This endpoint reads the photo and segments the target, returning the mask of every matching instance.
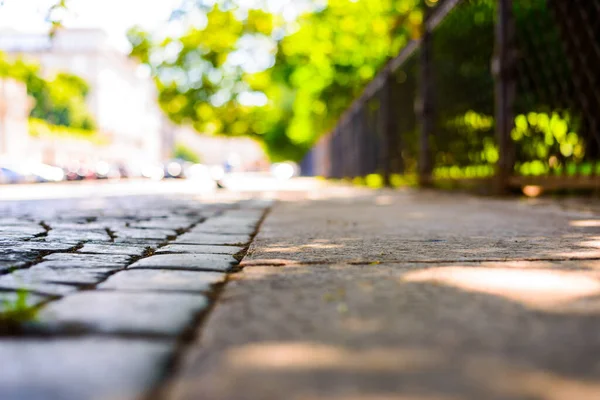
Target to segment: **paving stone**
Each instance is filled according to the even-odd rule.
[[[19,241],[28,240],[34,238],[34,235],[32,235],[20,233],[13,232],[13,233],[4,232],[3,231],[1,235],[3,239],[8,240]]]
[[[72,285],[88,285],[95,284],[105,279],[113,270],[109,268],[64,268],[59,270],[46,267],[42,265],[37,265],[30,268],[16,271],[8,275],[0,276],[0,288],[20,288],[22,284],[53,283]],[[70,292],[64,288],[63,292]]]
[[[80,223],[67,222],[63,222],[49,223],[48,224],[52,229],[63,230],[87,231],[90,230],[104,231],[108,228],[114,230],[120,228],[125,228],[127,222],[125,221],[106,220],[108,221],[100,221]]]
[[[21,249],[25,250],[40,251],[68,251],[74,248],[75,246],[69,243],[52,242],[32,240],[25,242],[15,242],[12,244],[2,244],[0,245],[2,248],[7,247],[13,250],[18,251]]]
[[[125,255],[139,257],[143,255],[146,251],[146,246],[132,246],[120,245],[112,243],[110,244],[106,244],[86,243],[82,248],[77,251],[77,253],[88,254],[98,254],[121,255]]]
[[[99,285],[99,289],[132,290],[155,291],[197,291],[204,292],[210,290],[213,285],[224,281],[226,276],[225,274],[217,272],[203,272],[189,271],[167,270],[143,270],[130,270],[122,271],[112,276],[106,281]]]
[[[10,270],[21,268],[27,265],[27,263],[22,261],[18,262],[10,261],[5,261],[1,259],[0,260],[0,272],[4,273],[7,272],[12,271]]]
[[[6,217],[2,217],[4,218],[0,218],[0,226],[19,226],[23,224],[30,224],[34,222],[32,221],[24,218]]]
[[[10,274],[11,275],[5,275],[0,277],[0,290],[25,290],[28,292],[33,292],[37,294],[52,296],[62,296],[79,290],[76,286],[40,281],[31,281],[19,279]]]
[[[167,218],[165,219],[155,219],[148,221],[144,221],[132,223],[129,224],[129,227],[133,228],[150,229],[163,229],[170,230],[185,229],[197,222],[197,219],[177,218]]]
[[[176,236],[176,232],[172,230],[160,229],[140,229],[126,228],[113,231],[115,235],[118,239],[147,239],[164,240],[172,236]]]
[[[197,245],[175,244],[170,244],[156,250],[156,254],[173,253],[201,254],[219,254],[234,255],[238,253],[243,250],[243,247],[229,246],[207,245]]]
[[[250,226],[239,225],[235,224],[201,224],[190,230],[190,233],[207,233],[226,234],[249,235],[253,234],[256,229],[254,225]]]
[[[20,254],[26,256],[31,256],[35,257],[35,255],[39,254],[39,252],[29,249],[25,248],[17,247],[12,248],[0,247],[0,258],[4,255]]]
[[[220,245],[246,245],[250,240],[250,235],[230,235],[220,234],[198,233],[193,233],[189,232],[182,235],[175,240],[174,243],[181,244],[197,244]]]
[[[76,330],[114,334],[162,335],[175,336],[181,333],[194,319],[197,314],[208,306],[208,299],[202,294],[155,292],[151,293],[100,291],[87,291],[74,294],[50,304],[41,311],[35,324],[40,328],[51,331]]]
[[[206,271],[230,271],[237,262],[232,256],[217,254],[160,254],[139,260],[130,266],[129,269],[141,268],[164,269],[182,269]]]
[[[79,263],[83,266],[92,265],[96,265],[100,266],[105,264],[108,265],[127,265],[132,257],[126,255],[112,254],[89,254],[67,253],[54,253],[44,257],[44,261],[53,261],[62,262],[70,264],[75,263]]]
[[[9,291],[0,291],[0,312],[5,312],[10,309],[12,304],[18,300],[19,295],[14,289]],[[31,293],[27,293],[25,300],[26,304],[30,307],[34,307],[49,299],[49,297],[38,294]],[[0,360],[7,360],[2,357],[0,357]],[[4,399],[0,394],[0,399]]]
[[[83,264],[79,261],[44,261],[35,265],[36,268],[48,268],[58,270],[69,270],[74,268],[85,269],[94,269],[103,268],[113,270],[117,270],[122,269],[126,266],[123,264],[112,264],[108,262],[90,262]]]
[[[100,400],[135,399],[141,398],[163,375],[171,354],[174,350],[174,345],[171,341],[159,340],[152,341],[99,338],[86,338],[54,339],[45,340],[33,339],[0,339],[0,359],[7,368],[3,368],[0,377],[0,399],[5,400],[73,400],[96,399]]]
[[[46,229],[41,226],[37,224],[33,224],[29,225],[25,223],[24,225],[14,226],[4,226],[0,225],[0,235],[4,236],[6,234],[24,234],[34,236],[46,233]]]
[[[199,225],[210,226],[216,226],[214,227],[223,226],[238,226],[248,228],[254,228],[258,223],[260,219],[242,219],[231,217],[220,216],[208,220]]]
[[[27,263],[34,261],[37,257],[35,253],[22,253],[16,252],[18,253],[14,253],[2,254],[0,256],[0,265],[6,265],[9,267],[15,266],[21,264],[21,265]]]
[[[50,230],[45,238],[49,241],[75,241],[79,242],[92,241],[100,241],[109,242],[113,240],[106,231],[96,230],[81,230],[83,231],[65,230],[59,229],[55,230]]]

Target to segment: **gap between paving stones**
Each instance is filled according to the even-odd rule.
[[[208,307],[199,314],[196,321],[192,325],[190,330],[180,337],[176,344],[174,355],[169,362],[167,370],[168,372],[161,381],[144,396],[143,400],[168,400],[169,381],[176,376],[182,370],[185,352],[201,335],[202,329],[208,318],[216,306],[218,301],[226,286],[229,282],[232,276],[242,271],[244,267],[240,263],[236,269],[225,274],[225,280],[220,284],[215,286],[213,291],[206,295],[209,300]],[[264,210],[262,215],[256,225],[254,232],[250,234],[250,239],[240,253],[243,253],[242,258],[246,255],[254,240],[272,209],[273,203]]]
[[[201,330],[206,317],[212,310],[224,287],[229,279],[230,274],[224,274],[223,281],[212,286],[209,290],[201,292],[207,304],[191,315],[186,326],[175,334],[157,334],[136,332],[135,330],[128,332],[102,332],[102,329],[79,329],[51,332],[42,330],[26,329],[8,334],[0,332],[0,338],[7,340],[22,339],[26,341],[37,339],[50,340],[85,340],[89,337],[104,338],[108,340],[151,340],[155,341],[168,339],[172,344],[172,348],[158,380],[152,385],[147,387],[149,399],[154,399],[156,394],[168,377],[174,375],[183,353]],[[184,229],[178,230],[176,236],[159,244],[156,248],[147,248],[141,256],[126,254],[120,254],[124,256],[129,256],[129,260],[121,267],[107,272],[104,278],[90,285],[72,284],[78,289],[77,293],[87,292],[92,293],[107,291],[100,287],[104,283],[116,274],[129,269],[131,265],[140,260],[156,255],[161,248],[174,245],[173,241],[179,236],[188,232],[206,220],[204,218]],[[93,256],[93,246],[102,246],[102,251],[109,251],[111,246],[120,247],[119,244],[109,242],[101,243],[81,241],[75,244],[67,251],[63,249],[39,252],[36,260],[18,268],[25,271],[42,262],[47,261],[46,256],[53,254],[77,254]],[[270,210],[270,206],[260,208],[260,217],[254,220],[254,230],[242,248],[231,246],[237,252],[224,251],[224,255],[234,257],[238,263],[246,253]],[[69,295],[49,297],[33,308],[39,310],[54,300],[70,296]],[[215,217],[238,208],[238,204],[236,208],[227,209],[213,215]],[[86,244],[92,246],[92,251],[81,253]],[[15,294],[14,291],[0,289],[0,291]],[[125,289],[122,293],[132,293],[136,290],[130,291]],[[214,246],[207,246],[206,250],[214,249]],[[155,293],[155,290],[150,290],[145,293]],[[131,245],[140,246],[139,242]],[[238,269],[228,272],[235,273]]]
[[[147,247],[145,252],[140,256],[130,255],[128,263],[124,267],[115,269],[111,271],[107,271],[104,278],[92,284],[76,284],[47,282],[41,281],[39,283],[55,284],[68,287],[76,286],[76,290],[72,293],[93,290],[99,285],[103,283],[113,275],[126,269],[131,265],[141,259],[151,257],[154,253],[154,249]],[[86,253],[75,253],[89,243],[84,240],[72,246],[68,251],[56,250],[40,251],[35,260],[15,269],[18,270],[27,270],[46,261],[45,257],[56,254],[79,254],[86,255]],[[30,336],[60,336],[61,333],[53,334],[29,327],[25,327],[20,323],[15,326],[0,327],[0,337],[25,335]],[[26,292],[40,300],[30,308],[36,314],[43,308],[51,303],[69,295],[69,292],[62,295],[49,294],[42,291],[36,290],[26,289]],[[207,219],[203,217],[196,222],[183,229],[181,234],[185,233],[202,223]],[[0,288],[0,294],[4,293],[8,296],[18,292],[18,289],[4,288]],[[46,229],[45,236],[53,229],[43,221],[39,224]],[[0,272],[0,277],[11,274],[14,271],[9,270],[4,272]],[[167,239],[156,248],[168,245],[171,240]],[[110,229],[106,228],[107,233],[112,237],[110,233]],[[221,211],[215,215],[223,214],[226,211]],[[23,241],[30,242],[31,238]]]

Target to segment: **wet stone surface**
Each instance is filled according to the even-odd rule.
[[[9,371],[0,373],[0,400],[26,399],[132,399],[147,395],[166,373],[168,364],[175,355],[176,342],[182,334],[195,327],[195,322],[209,307],[214,292],[226,279],[226,273],[238,263],[232,255],[239,255],[243,248],[232,244],[248,241],[270,203],[249,202],[204,203],[191,195],[151,196],[100,198],[64,202],[12,203],[0,204],[0,360],[14,360]],[[207,231],[190,231],[207,222]],[[185,244],[178,243],[185,236]]]

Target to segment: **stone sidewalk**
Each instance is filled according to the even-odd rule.
[[[273,207],[242,262],[243,270],[230,278],[210,316],[178,365],[176,374],[160,393],[164,399],[383,400],[517,399],[592,400],[600,399],[600,215],[586,209],[585,202],[570,208],[552,201],[487,199],[440,192],[374,192],[340,188],[331,192],[284,198]]]
[[[500,200],[440,192],[374,191],[337,186],[316,191],[279,193],[277,201],[229,197],[227,201],[199,199],[189,195],[124,197],[73,202],[0,203],[0,400],[112,400],[116,399],[299,400],[395,400],[514,399],[587,400],[600,398],[600,233],[599,204],[510,199]]]

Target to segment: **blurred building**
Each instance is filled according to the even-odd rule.
[[[262,147],[255,141],[249,138],[241,137],[218,137],[202,135],[189,128],[178,128],[175,138],[176,142],[184,145],[198,154],[203,164],[224,166],[229,164],[232,168],[238,171],[257,171],[266,170],[269,165],[267,157]]]
[[[31,101],[28,97],[26,87],[23,83],[10,79],[0,79],[0,160],[6,160],[10,158],[12,153],[21,154],[26,154],[29,148],[28,119]]]
[[[140,165],[162,161],[172,152],[172,148],[165,148],[173,144],[173,127],[165,121],[163,115],[158,106],[155,86],[150,78],[139,65],[124,54],[108,45],[107,36],[101,29],[66,29],[58,31],[52,38],[45,34],[33,34],[6,32],[0,33],[0,50],[7,54],[37,62],[41,65],[43,74],[49,77],[60,71],[73,73],[85,79],[91,85],[88,100],[89,107],[94,116],[101,135],[108,139],[108,145],[85,145],[76,140],[72,141],[54,140],[44,144],[43,161],[56,164],[64,164],[74,158],[84,162],[105,161],[126,163],[130,165]]]

